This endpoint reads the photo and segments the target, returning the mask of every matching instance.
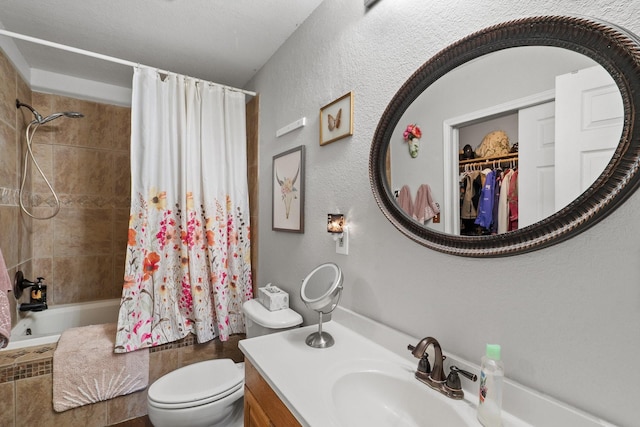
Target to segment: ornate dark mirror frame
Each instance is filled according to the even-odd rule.
[[[376,129],[370,150],[369,171],[371,184],[375,199],[387,219],[400,231],[413,240],[429,248],[449,254],[472,257],[501,257],[538,250],[571,238],[599,222],[624,202],[636,189],[640,183],[640,112],[640,43],[637,36],[611,24],[591,19],[555,16],[542,16],[522,19],[499,24],[474,33],[439,52],[419,68],[400,88],[385,110]],[[485,236],[454,236],[430,230],[405,215],[394,199],[386,178],[386,154],[392,134],[404,112],[423,91],[438,79],[462,64],[489,53],[508,48],[533,45],[565,48],[582,54],[595,60],[612,76],[620,91],[624,108],[624,122],[620,141],[611,160],[599,178],[579,197],[563,209],[539,222],[518,230],[499,235]]]

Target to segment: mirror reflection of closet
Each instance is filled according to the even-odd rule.
[[[462,235],[468,235],[499,234],[517,229],[517,205],[514,213],[510,213],[509,207],[517,203],[518,123],[518,112],[512,112],[501,116],[458,127],[460,208],[458,226],[454,233]],[[489,172],[493,172],[492,180],[495,184],[492,190],[494,196],[492,205],[497,204],[492,210],[493,223],[487,227],[477,222],[481,199],[482,190]],[[492,152],[481,157],[477,156],[483,142],[487,139],[487,144],[491,138],[506,138],[504,149],[498,152]]]
[[[388,153],[387,180],[400,207],[400,190],[407,184],[415,201],[417,189],[423,184],[430,185],[432,200],[441,207],[442,221],[426,221],[423,227],[453,235],[474,236],[479,233],[466,233],[461,230],[458,163],[459,151],[467,144],[459,142],[459,132],[479,125],[486,133],[506,127],[511,145],[519,141],[519,168],[526,167],[524,183],[519,179],[519,202],[518,229],[534,224],[550,216],[578,197],[604,170],[619,139],[622,122],[618,121],[614,134],[605,138],[611,146],[606,156],[583,153],[574,148],[572,162],[588,161],[592,177],[588,182],[582,175],[581,166],[573,165],[570,169],[554,172],[554,164],[548,160],[555,143],[555,110],[556,86],[564,80],[560,76],[576,77],[591,69],[598,69],[608,80],[604,85],[612,88],[620,108],[611,109],[609,101],[602,103],[601,88],[595,86],[587,90],[589,94],[575,93],[566,119],[562,119],[561,125],[577,121],[577,126],[599,127],[602,121],[589,123],[584,122],[585,118],[595,114],[604,115],[604,122],[613,120],[606,114],[615,110],[620,120],[623,112],[620,94],[613,80],[603,68],[586,56],[560,48],[527,46],[503,50],[489,54],[456,68],[427,88],[407,109],[395,129]],[[421,127],[423,135],[419,155],[414,159],[409,156],[402,135],[408,123],[416,123]],[[595,107],[583,114],[575,113],[584,107],[577,99],[596,99]],[[535,147],[529,146],[522,148],[519,133],[525,131]],[[556,173],[575,177],[579,184],[553,178]],[[476,149],[484,136],[479,131],[470,145]],[[575,187],[570,191],[555,191],[554,187],[560,184]],[[574,138],[566,137],[567,141],[581,141],[581,135],[574,133]],[[511,125],[501,124],[505,117],[514,117]]]
[[[476,151],[484,134],[501,129],[508,134],[510,146],[517,145],[512,155],[469,160],[460,158],[457,169],[461,172],[459,186],[445,179],[445,192],[454,201],[459,187],[461,202],[459,217],[456,211],[444,229],[449,233],[472,236],[476,235],[499,234],[534,224],[552,215],[568,205],[593,184],[610,161],[622,131],[624,110],[620,93],[610,75],[600,66],[592,66],[556,76],[554,89],[446,121],[451,127],[451,142],[461,151],[468,144]],[[471,208],[468,191],[478,187],[469,185],[468,173],[477,178],[476,184],[492,169],[513,168],[517,166],[517,182],[511,190],[516,201],[508,202],[514,207],[508,227],[498,230],[495,223],[489,230],[469,220],[477,209],[478,195],[475,196],[476,205]],[[486,171],[478,178],[477,169]],[[465,203],[463,192],[468,197]],[[491,114],[485,118],[488,110]]]
[[[460,183],[460,216],[453,221],[449,229],[451,233],[470,236],[505,233],[536,223],[565,207],[591,186],[600,175],[610,160],[620,138],[623,122],[623,106],[621,96],[611,76],[601,66],[592,66],[556,76],[554,89],[538,94],[532,98],[514,101],[521,107],[500,115],[477,119],[453,128],[453,139],[458,138]],[[480,191],[488,174],[492,169],[496,180],[493,189],[496,205],[493,209],[493,222],[490,227],[482,227],[483,221],[475,221],[482,196],[474,191]],[[469,160],[469,149],[465,155],[465,146],[470,147],[477,154],[484,136],[502,131],[509,140],[510,154],[482,155]]]

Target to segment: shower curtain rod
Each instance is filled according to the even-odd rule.
[[[1,29],[0,30],[0,35],[11,37],[38,44],[51,47],[58,49],[112,62],[133,67],[140,67],[155,70],[164,74],[175,75],[179,73],[168,71],[122,59],[105,55],[90,51],[41,39]],[[202,79],[194,78],[196,80],[202,81],[220,87],[234,91],[240,92],[250,96],[256,96],[256,92],[249,91],[221,84],[208,81]]]

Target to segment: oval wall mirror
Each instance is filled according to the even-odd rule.
[[[338,304],[341,295],[343,279],[342,271],[335,263],[326,263],[320,265],[310,272],[303,281],[300,292],[301,298],[307,307],[316,311],[319,313],[318,331],[309,335],[306,340],[307,345],[316,348],[324,348],[332,346],[335,343],[333,338],[329,333],[322,331],[323,315],[331,313]]]
[[[369,171],[374,196],[383,213],[396,228],[413,240],[427,247],[454,255],[478,257],[506,256],[540,249],[567,239],[596,224],[623,202],[639,185],[640,148],[637,110],[640,106],[640,45],[636,36],[618,27],[591,19],[549,16],[520,19],[487,28],[458,41],[437,54],[417,70],[394,96],[381,117],[371,145]],[[511,223],[482,226],[467,211],[472,187],[478,189],[474,207],[480,212],[478,200],[487,177],[505,176],[509,169],[517,174],[517,191],[508,203],[517,203],[505,218],[512,218]],[[487,152],[477,155],[483,136],[498,130],[507,142],[504,152]],[[409,152],[405,131],[408,125],[418,125],[421,130],[418,156]],[[470,144],[472,155],[462,149]]]

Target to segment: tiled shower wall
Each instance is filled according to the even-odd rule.
[[[32,221],[27,217],[21,216],[18,202],[18,194],[20,171],[23,143],[23,116],[16,108],[15,103],[16,97],[27,103],[31,103],[31,92],[28,86],[21,78],[0,49],[0,248],[4,257],[7,268],[11,277],[19,269],[23,271],[27,277],[32,277],[32,250],[31,241]],[[10,297],[10,302],[14,305],[11,309],[15,309],[15,300]],[[29,179],[26,184],[30,184]]]
[[[61,202],[60,212],[51,220],[33,221],[32,245],[34,274],[47,278],[49,304],[75,303],[110,298],[121,297],[129,213],[130,179],[129,149],[130,131],[130,109],[34,92],[32,96],[32,106],[44,115],[52,112],[79,111],[86,117],[79,119],[60,118],[39,129],[34,140],[34,154],[57,192]],[[44,181],[39,175],[32,174],[33,212],[39,216],[45,216],[51,209],[52,198]]]
[[[130,133],[130,108],[103,104],[36,92],[32,93],[4,55],[0,53],[0,105],[0,245],[11,277],[17,269],[22,269],[29,280],[41,275],[48,286],[48,305],[82,302],[120,297],[121,293],[129,213],[130,181],[129,147]],[[37,161],[60,198],[61,208],[57,216],[47,220],[31,220],[19,211],[18,194],[26,145],[24,133],[26,126],[34,117],[26,108],[16,110],[15,98],[31,105],[44,116],[55,112],[80,111],[85,117],[80,119],[60,118],[40,127],[33,138],[33,151]],[[25,201],[35,216],[44,217],[53,212],[54,199],[45,182],[29,160],[29,178]]]

